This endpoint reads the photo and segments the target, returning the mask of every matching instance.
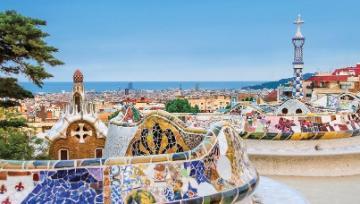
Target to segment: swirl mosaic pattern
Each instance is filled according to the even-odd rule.
[[[203,140],[204,136],[203,134],[197,134],[193,132],[184,132],[181,128],[176,122],[167,120],[167,118],[163,118],[152,115],[146,117],[139,127],[137,132],[130,143],[126,154],[132,156],[161,154],[181,152],[187,151],[191,149],[196,147]]]

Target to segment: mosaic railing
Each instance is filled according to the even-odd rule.
[[[212,123],[223,120],[229,121],[236,129],[240,134],[241,137],[245,139],[279,140],[308,140],[327,139],[346,138],[360,135],[360,113],[334,113],[312,114],[287,116],[269,115],[256,112],[252,112],[245,115],[235,115],[225,114],[221,116],[218,115],[214,116],[209,115],[207,119],[204,119],[205,115],[199,120],[199,116],[193,115],[184,116],[185,122],[189,124],[196,124],[197,127],[205,128],[209,127]]]
[[[342,113],[334,114],[328,113],[330,114],[316,114],[308,115],[286,116],[277,116],[256,114],[244,116],[244,127],[240,135],[242,138],[249,139],[282,140],[308,140],[327,139],[346,138],[360,135],[360,115],[357,113]]]
[[[180,201],[184,203],[231,203],[241,201],[248,198],[253,192],[258,182],[258,176],[256,171],[249,161],[246,153],[244,144],[233,127],[224,121],[213,126],[204,137],[201,143],[196,147],[187,151],[174,153],[100,159],[71,160],[63,161],[0,161],[0,200],[1,204],[20,203],[172,203]]]

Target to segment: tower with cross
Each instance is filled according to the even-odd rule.
[[[304,66],[303,57],[303,47],[305,40],[305,39],[301,32],[301,26],[304,22],[301,18],[301,16],[299,15],[294,23],[297,27],[297,29],[295,35],[292,39],[292,42],[294,46],[294,55],[293,68],[294,72],[293,89],[293,98],[301,99],[303,96],[303,89],[302,85],[303,77],[302,71]]]

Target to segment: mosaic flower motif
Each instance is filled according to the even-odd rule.
[[[279,118],[279,123],[274,126],[283,133],[288,133],[292,134],[295,132],[292,130],[292,126],[296,126],[295,125],[293,120],[291,120],[284,118],[280,117],[282,118]]]

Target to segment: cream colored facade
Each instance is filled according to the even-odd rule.
[[[231,97],[230,96],[220,95],[215,95],[213,96],[206,96],[194,97],[188,98],[189,103],[193,106],[197,105],[199,108],[201,112],[213,112],[224,108],[228,105],[229,105],[231,101]]]

